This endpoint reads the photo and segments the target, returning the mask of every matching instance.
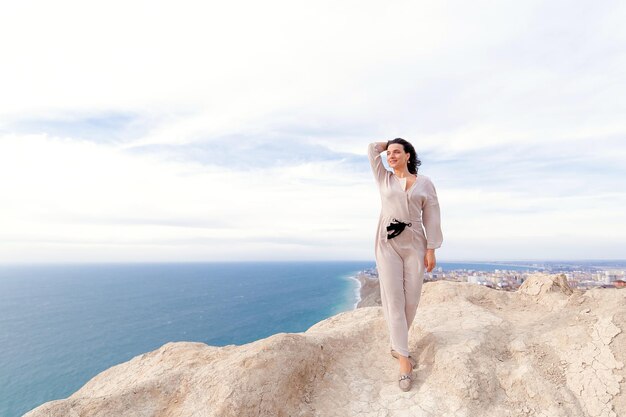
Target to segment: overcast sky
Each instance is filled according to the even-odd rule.
[[[367,143],[401,137],[413,143],[422,162],[420,173],[431,177],[439,195],[444,242],[437,252],[437,260],[626,259],[626,3],[619,1],[272,1],[123,1],[36,1],[4,2],[0,13],[0,262],[283,260],[374,260],[374,238],[381,202],[366,155]]]

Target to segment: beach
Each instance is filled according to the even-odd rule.
[[[356,304],[355,308],[375,306],[381,306],[380,289],[378,281],[378,275],[371,269],[359,272],[354,278],[358,281],[360,285],[358,290],[359,292],[359,299]]]

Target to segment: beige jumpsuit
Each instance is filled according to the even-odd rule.
[[[389,329],[391,348],[404,356],[408,356],[408,331],[414,319],[420,298],[425,269],[424,260],[426,249],[441,247],[443,239],[440,223],[440,210],[435,188],[429,177],[418,174],[414,184],[410,189],[405,190],[406,179],[400,179],[393,172],[386,170],[382,162],[381,149],[374,142],[368,145],[368,154],[372,169],[380,192],[382,207],[379,219],[375,242],[375,254],[380,286],[383,313]],[[388,240],[386,226],[394,219],[410,224],[397,236]]]

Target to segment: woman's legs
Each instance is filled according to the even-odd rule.
[[[405,299],[405,310],[407,325],[409,330],[416,315],[417,308],[420,301],[425,269],[424,264],[424,259],[425,251],[413,249],[404,256],[404,277]]]
[[[405,307],[405,300],[403,284],[404,268],[404,262],[391,243],[393,240],[386,242],[382,242],[378,245],[378,249],[376,254],[383,313],[388,327],[392,349],[396,350],[400,355],[408,357],[408,331]]]
[[[381,242],[378,246],[376,255],[383,312],[389,329],[392,349],[396,350],[401,356],[408,357],[408,331],[415,317],[421,294],[424,275],[424,242],[420,241],[411,231],[406,230],[398,236],[385,242]],[[410,364],[407,358],[406,363]]]

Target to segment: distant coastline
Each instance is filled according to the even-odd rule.
[[[565,277],[572,288],[582,289],[597,288],[624,288],[626,284],[626,261],[616,260],[604,261],[605,266],[600,266],[601,261],[562,262],[558,261],[529,262],[521,261],[508,261],[442,262],[430,273],[425,273],[424,282],[442,280],[467,282],[507,291],[516,291],[528,276],[538,272],[546,274],[561,274]],[[376,267],[360,271],[351,278],[358,282],[357,294],[353,309],[361,307],[381,306],[380,291]]]
[[[360,272],[356,274],[358,275],[354,275],[347,277],[351,280],[356,281],[357,285],[357,286],[354,291],[354,298],[357,300],[353,303],[352,310],[353,310],[357,308],[363,297],[362,292],[362,287],[363,285],[359,277],[362,273]]]
[[[357,300],[353,308],[354,309],[362,307],[376,306],[381,305],[380,296],[380,290],[377,275],[371,270],[360,271],[356,276],[350,277],[359,283],[357,290]]]

